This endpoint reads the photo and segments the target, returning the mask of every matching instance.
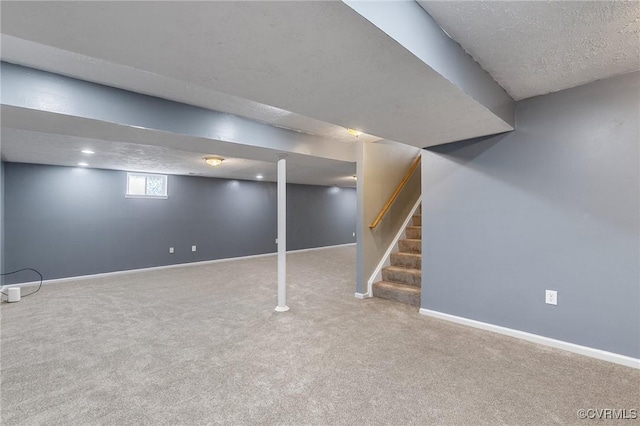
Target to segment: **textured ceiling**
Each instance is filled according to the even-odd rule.
[[[557,91],[616,75],[627,73],[640,69],[640,2],[636,1],[418,1],[421,5],[451,37],[455,40],[516,100]]]
[[[267,105],[199,86],[188,84],[178,80],[97,59],[6,35],[2,35],[1,47],[2,57],[5,61],[105,85],[222,112],[233,114],[275,126],[335,139],[344,142],[352,142],[359,139],[369,143],[381,139],[364,133],[356,137],[349,133],[346,128],[317,120]]]
[[[305,117],[340,126],[354,128],[369,134],[421,147],[506,131],[511,127],[345,4],[337,1],[281,2],[2,2],[2,36],[2,57],[7,61],[184,102],[239,114],[289,128],[327,134],[334,132],[317,121],[310,122]],[[238,98],[253,100],[252,104],[238,103]]]
[[[192,175],[230,179],[257,180],[256,175],[262,175],[265,181],[277,181],[276,163],[238,158],[225,157],[225,161],[219,166],[214,168],[206,164],[202,158],[217,152],[192,152],[142,144],[110,141],[22,130],[3,127],[1,135],[2,141],[2,157],[4,161],[67,166],[77,166],[77,162],[86,162],[93,168],[184,175]],[[316,158],[313,166],[287,163],[287,181],[291,183],[332,186],[355,187],[355,182],[352,177],[355,173],[355,164],[324,160]],[[82,154],[83,149],[93,150],[95,154]]]

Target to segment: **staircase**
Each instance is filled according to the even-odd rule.
[[[419,206],[410,223],[405,229],[405,238],[398,241],[399,251],[391,254],[389,266],[382,269],[382,281],[372,284],[373,296],[396,301],[415,306],[420,306],[421,302],[421,206]]]

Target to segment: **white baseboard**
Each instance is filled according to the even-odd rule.
[[[102,273],[79,276],[67,277],[47,280],[43,280],[42,284],[54,284],[78,280],[100,278],[125,274],[144,272],[203,265],[225,262],[246,260],[265,257],[276,256],[277,252],[269,253],[230,258],[175,264],[152,267]],[[286,251],[289,254],[335,248],[355,245],[355,243],[344,244],[305,249],[294,250]],[[40,281],[26,282],[1,286],[0,289],[15,287],[23,287],[39,285]]]
[[[423,315],[453,322],[460,324],[493,332],[560,349],[602,360],[638,369],[640,369],[640,359],[635,358],[602,350],[566,342],[522,331],[482,322],[427,309],[422,308],[418,311]]]
[[[372,284],[382,279],[381,274],[383,268],[390,265],[390,257],[392,253],[398,246],[398,242],[405,234],[405,230],[420,204],[422,200],[422,194],[418,198],[418,199],[410,211],[409,215],[405,219],[405,220],[389,246],[367,282],[367,288],[368,294],[372,294]]]
[[[287,253],[296,253],[312,251],[342,247],[354,246],[357,244],[355,243],[345,243],[347,244],[343,244],[335,245],[318,247],[303,249],[292,250],[288,250]],[[274,255],[278,253],[273,253]]]
[[[355,295],[356,298],[359,299],[363,299],[372,297],[371,294],[372,293],[360,293],[356,292]]]

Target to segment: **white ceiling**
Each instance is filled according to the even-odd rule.
[[[640,69],[640,2],[636,1],[420,1],[421,5],[451,37],[455,40],[516,100],[553,92]]]
[[[347,128],[324,122],[287,111],[204,87],[186,83],[180,80],[113,63],[3,34],[1,44],[1,56],[5,61],[105,85],[171,100],[217,111],[233,114],[275,126],[335,139],[344,142],[353,142],[357,140],[368,142],[376,141],[381,138],[363,133],[356,137],[348,132]]]
[[[246,180],[260,180],[255,176],[262,175],[265,181],[277,181],[276,162],[271,162],[229,157],[225,155],[225,161],[215,168],[207,165],[203,160],[205,156],[218,154],[216,151],[202,152],[187,151],[137,143],[111,141],[57,134],[39,132],[3,127],[1,132],[2,144],[2,156],[4,161],[76,167],[79,162],[86,162],[93,168],[181,175],[191,175]],[[332,186],[355,187],[355,164],[313,158],[313,165],[299,165],[294,161],[287,163],[287,181],[291,183]],[[91,149],[95,154],[82,154],[83,149]]]
[[[2,58],[8,61],[183,102],[237,113],[298,130],[333,133],[321,123],[307,121],[304,117],[358,130],[384,138],[422,147],[511,130],[508,125],[348,6],[339,1],[277,2],[2,2],[2,35]],[[251,104],[240,103],[237,98],[253,100]]]
[[[496,117],[348,7],[340,2],[1,2],[1,59],[90,81],[241,116],[282,127],[350,142],[357,139],[345,131],[349,127],[421,147],[497,132]],[[640,2],[584,2],[420,1],[423,8],[517,100],[640,69]],[[180,174],[196,173],[240,179],[254,179],[256,174],[264,172],[266,180],[276,180],[272,153],[223,143],[131,129],[67,117],[47,115],[40,118],[22,117],[22,130],[2,128],[2,154],[7,160],[64,165],[76,165],[79,149],[90,144],[99,152],[90,161],[93,167]],[[289,181],[299,183],[352,186],[353,164],[298,157],[289,163]],[[229,160],[215,170],[202,163],[203,155],[223,152]],[[363,134],[359,139],[373,142],[379,137]]]

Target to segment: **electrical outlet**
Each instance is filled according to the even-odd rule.
[[[174,247],[170,247],[169,249],[169,253],[172,254],[174,253]]]
[[[196,252],[196,245],[192,245],[191,250],[193,251],[191,252]]]
[[[275,239],[275,243],[278,244],[278,239]]]
[[[545,303],[548,304],[553,305],[557,305],[557,291],[551,290],[546,290],[545,295]]]
[[[354,231],[352,235],[354,238],[356,235],[356,234]]]

